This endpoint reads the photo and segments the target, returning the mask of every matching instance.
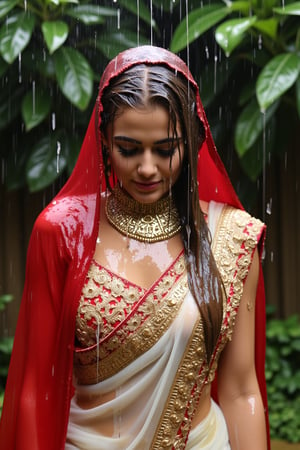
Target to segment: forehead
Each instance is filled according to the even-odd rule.
[[[175,131],[174,129],[176,124],[176,134],[181,130],[177,119],[175,124],[167,108],[161,105],[152,105],[135,108],[127,107],[123,109],[115,116],[112,131],[114,135],[121,131],[128,133],[133,131],[138,132],[166,133],[169,134]]]

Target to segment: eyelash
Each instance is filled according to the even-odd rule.
[[[121,155],[125,157],[130,157],[134,156],[138,153],[139,149],[140,148],[126,149],[118,144],[118,150]],[[158,148],[154,150],[160,155],[158,156],[160,156],[164,158],[168,158],[174,155],[175,152],[178,147],[179,146],[175,146],[168,150],[163,150]]]

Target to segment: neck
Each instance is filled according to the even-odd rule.
[[[170,238],[179,232],[181,227],[178,212],[171,198],[167,197],[162,198],[155,203],[147,204],[138,202],[126,194],[117,184],[112,193],[108,198],[106,204],[106,216],[111,225],[124,235],[140,241],[148,243],[162,241]]]

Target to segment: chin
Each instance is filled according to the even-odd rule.
[[[144,194],[135,194],[133,195],[129,194],[133,199],[140,203],[149,204],[154,203],[158,201],[167,195],[166,193],[160,193],[162,194],[154,193],[150,193]]]

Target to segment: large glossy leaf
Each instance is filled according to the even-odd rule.
[[[68,100],[82,110],[84,110],[88,105],[91,98],[93,87],[93,72],[88,62],[82,54],[73,48],[65,47],[61,47],[53,55],[57,80],[60,88]]]
[[[4,0],[0,1],[0,18],[5,17],[19,2],[19,0]]]
[[[293,2],[295,3],[287,4],[281,8],[273,8],[273,11],[278,14],[283,15],[300,15],[300,2]]]
[[[257,20],[256,15],[252,17],[237,19],[232,19],[225,22],[218,26],[215,35],[216,40],[221,47],[225,52],[228,57],[236,47],[241,43],[244,38],[246,31],[251,28],[256,21]]]
[[[282,95],[294,84],[298,77],[300,72],[300,58],[298,55],[290,53],[284,53],[273,58],[262,70],[257,80],[256,91],[257,98],[261,109],[265,110],[277,99]]]
[[[257,29],[263,33],[269,36],[273,39],[275,39],[277,32],[279,21],[278,20],[274,18],[269,18],[271,19],[261,20],[257,20],[253,25],[253,27]]]
[[[197,39],[204,33],[225,18],[231,11],[230,7],[225,7],[221,4],[213,4],[201,7],[194,10],[188,14],[188,19],[184,18],[176,29],[173,36],[170,46],[171,51],[178,52]],[[187,30],[187,22],[188,24],[188,33]]]
[[[0,52],[4,60],[10,64],[15,60],[18,55],[28,44],[31,38],[35,22],[34,17],[26,13],[21,13],[21,14],[10,16],[0,30]]]
[[[35,145],[29,158],[27,163],[26,172],[27,182],[31,191],[37,191],[42,189],[54,182],[55,180],[65,168],[67,163],[66,155],[68,151],[66,140],[61,132],[54,132],[43,138]]]
[[[50,54],[54,53],[66,40],[68,36],[69,30],[67,23],[60,21],[46,21],[42,23],[42,32]]]
[[[22,102],[22,108],[21,108],[23,119],[25,123],[26,131],[29,131],[43,121],[48,115],[50,111],[51,101],[49,94],[38,89],[34,89],[34,90],[27,93]]]
[[[82,22],[86,25],[90,25],[101,24],[105,22],[104,16],[117,16],[117,11],[111,8],[102,7],[97,5],[87,4],[82,4],[75,7],[66,11],[67,15],[74,17]]]
[[[260,109],[256,99],[253,99],[243,110],[237,120],[235,130],[234,140],[236,149],[239,156],[242,157],[251,147],[262,133],[263,129],[269,121],[274,114],[278,106],[278,103],[275,103],[269,108],[264,116]]]

